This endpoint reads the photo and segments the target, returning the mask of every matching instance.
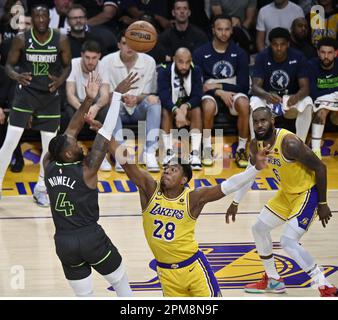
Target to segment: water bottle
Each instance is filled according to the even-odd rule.
[[[232,156],[232,150],[231,145],[227,144],[224,144],[223,153],[223,168],[230,168],[230,160]]]

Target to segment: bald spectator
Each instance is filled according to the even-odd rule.
[[[172,64],[162,65],[158,71],[158,92],[162,107],[162,116],[161,127],[163,131],[163,139],[165,154],[162,164],[166,166],[175,155],[172,142],[173,137],[170,132],[175,122],[176,128],[180,128],[190,126],[191,147],[191,151],[189,160],[192,170],[202,170],[200,153],[202,134],[201,98],[203,93],[202,88],[202,72],[200,68],[192,64],[192,57],[190,51],[186,48],[179,48],[174,55]]]
[[[274,0],[273,2],[261,8],[258,14],[256,29],[257,30],[256,43],[257,50],[260,52],[267,46],[269,45],[268,35],[271,30],[277,27],[281,27],[290,30],[292,23],[296,18],[300,17],[304,17],[303,10],[297,5],[287,0]]]
[[[173,27],[164,31],[159,37],[159,41],[166,50],[166,55],[171,58],[175,53],[177,49],[181,47],[185,47],[192,51],[193,51],[203,44],[209,41],[205,33],[197,27],[189,23],[189,18],[191,14],[188,0],[175,0],[173,7],[172,14],[174,18]]]
[[[309,39],[309,27],[306,19],[304,18],[298,18],[293,21],[291,28],[291,33],[290,46],[300,51],[304,54],[306,58],[310,59],[311,58],[316,57],[316,51],[314,47],[310,44]]]

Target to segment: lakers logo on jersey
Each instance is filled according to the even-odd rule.
[[[150,214],[153,215],[160,215],[174,217],[179,220],[183,218],[184,212],[184,210],[180,210],[163,207],[158,203],[155,203],[151,209],[149,211]],[[155,199],[156,201],[156,198]]]
[[[254,243],[204,243],[199,246],[206,256],[215,274],[221,289],[238,289],[242,288],[247,284],[261,280],[261,275],[264,270],[262,263],[257,253],[256,248]],[[280,244],[275,242],[273,245],[274,254],[276,261],[277,270],[285,281],[287,287],[296,288],[305,288],[311,286],[311,278],[298,266],[294,260],[278,253],[283,249]],[[147,281],[131,282],[132,291],[149,291],[162,290],[157,276]],[[338,266],[330,265],[324,265],[323,270],[326,277],[338,271]],[[153,259],[149,264],[150,269],[156,273],[156,263]],[[113,290],[111,287],[109,290]]]

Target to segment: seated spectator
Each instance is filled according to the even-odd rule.
[[[110,87],[110,91],[113,92],[116,86],[132,72],[138,74],[139,80],[133,85],[136,87],[123,96],[120,111],[120,116],[117,122],[114,134],[116,141],[123,144],[122,128],[122,124],[138,124],[138,121],[146,121],[146,147],[143,151],[143,160],[146,165],[148,171],[157,173],[160,169],[156,157],[161,117],[161,106],[158,97],[153,94],[156,93],[156,64],[154,59],[145,53],[138,53],[127,46],[123,32],[118,43],[119,51],[106,56],[101,60],[104,68],[108,75]],[[117,161],[114,169],[119,172],[123,172],[123,169]]]
[[[174,62],[171,64],[161,66],[158,71],[158,92],[162,107],[162,116],[161,127],[163,131],[162,137],[163,139],[165,156],[163,160],[163,165],[167,165],[173,157],[178,156],[173,152],[172,135],[170,131],[173,127],[173,121],[178,129],[186,126],[190,126],[191,148],[191,152],[189,160],[192,170],[202,170],[200,152],[202,133],[202,121],[200,108],[202,95],[202,72],[198,66],[193,66],[191,54],[187,48],[179,48],[176,52],[173,58]]]
[[[198,27],[206,33],[209,39],[211,36],[211,30],[209,17],[207,13],[208,12],[209,12],[208,8],[208,4],[209,0],[189,0],[189,4],[191,12],[191,16],[189,18],[190,23]],[[174,0],[168,1],[172,3],[176,0]],[[173,7],[170,3],[169,8]],[[170,16],[170,12],[169,15],[167,16]]]
[[[318,24],[314,29],[310,23],[311,19],[316,18],[311,14],[315,14],[315,12],[312,13],[310,12],[307,17],[309,23],[311,27],[311,40],[312,44],[316,47],[319,40],[324,37],[329,37],[333,39],[337,40],[338,34],[338,9],[336,3],[338,2],[334,0],[318,0],[318,5],[320,5],[324,8],[324,12],[325,16],[323,20],[318,20]]]
[[[316,51],[309,41],[309,29],[308,24],[305,18],[298,18],[293,21],[291,28],[291,33],[290,46],[302,52],[307,59],[317,56]]]
[[[73,0],[54,0],[54,5],[50,10],[50,20],[49,27],[52,28],[59,29],[61,33],[66,34],[69,30],[70,28],[66,18],[67,18],[67,14],[73,4]]]
[[[71,48],[72,58],[76,58],[81,56],[82,45],[89,40],[97,41],[100,45],[102,54],[103,57],[107,52],[107,48],[103,41],[94,34],[91,31],[87,30],[87,20],[86,9],[82,6],[78,4],[74,4],[72,8],[68,11],[67,18],[70,28],[69,34],[67,34]]]
[[[66,90],[69,107],[67,111],[69,112],[69,118],[71,118],[77,109],[80,107],[86,96],[85,89],[86,85],[88,82],[90,72],[94,72],[95,74],[99,74],[102,82],[98,96],[88,111],[88,114],[93,120],[100,111],[109,104],[109,82],[102,64],[99,60],[101,57],[101,49],[99,43],[92,40],[87,40],[82,47],[81,57],[72,59],[72,70],[66,82]],[[101,170],[106,171],[110,171],[111,167],[106,158],[101,165]],[[101,122],[103,117],[100,117]]]
[[[248,163],[248,157],[246,151],[249,129],[249,113],[250,109],[248,96],[249,84],[249,60],[247,54],[231,40],[232,28],[231,18],[226,16],[217,16],[213,18],[212,27],[214,36],[212,41],[204,45],[196,50],[193,55],[194,63],[199,66],[202,70],[204,81],[203,89],[204,93],[202,100],[203,126],[203,137],[203,156],[202,163],[206,166],[211,166],[213,162],[211,139],[211,130],[213,127],[215,115],[222,109],[234,116],[238,116],[237,126],[239,135],[238,140],[238,146],[236,152],[236,164],[241,168],[245,168]]]
[[[257,0],[235,0],[237,1],[229,0],[211,0],[210,3],[212,12],[215,16],[221,14],[226,15],[231,17],[233,26],[238,26],[243,27],[247,29],[250,29],[254,27],[256,15],[256,10]]]
[[[188,48],[191,52],[200,46],[209,41],[205,33],[197,27],[189,23],[189,19],[191,12],[189,8],[189,2],[186,0],[175,0],[172,12],[172,15],[174,18],[173,26],[169,29],[165,30],[159,37],[159,42],[162,44],[166,51],[167,61],[171,61],[171,59],[175,53],[178,48],[183,47]]]
[[[256,45],[258,52],[262,51],[265,47],[269,45],[269,41],[268,37],[269,33],[273,28],[280,27],[290,30],[292,23],[295,19],[300,17],[304,17],[303,10],[297,5],[287,0],[274,0],[273,2],[261,8],[258,13],[256,29],[257,30],[256,41]]]
[[[144,14],[150,15],[155,19],[156,23],[156,29],[164,30],[171,27],[170,21],[168,20],[167,15],[168,5],[167,0],[156,1],[156,0],[145,1],[141,0],[124,0],[121,5],[123,11],[122,16],[120,20],[124,25],[124,27],[128,26],[132,23],[139,20]]]
[[[117,40],[115,35],[119,32],[118,20],[117,17],[119,10],[119,3],[122,1],[116,0],[102,0],[98,1],[88,0],[75,0],[74,2],[81,5],[86,8],[88,21],[89,30],[99,38],[100,38],[102,43],[103,42],[110,52],[117,50]]]
[[[289,48],[290,34],[288,30],[284,28],[274,28],[269,34],[270,46],[259,53],[256,57],[255,65],[253,69],[253,75],[252,96],[250,100],[251,110],[253,111],[260,107],[269,106],[277,116],[283,115],[288,118],[292,118],[296,115],[296,135],[304,142],[305,142],[312,119],[312,112],[313,104],[310,95],[308,72],[307,70],[308,66],[307,61],[301,52],[292,48]],[[252,121],[250,121],[250,126],[252,137],[254,137]]]
[[[329,113],[338,112],[338,59],[335,55],[335,51],[337,48],[337,42],[331,38],[322,38],[318,43],[318,57],[310,60],[310,77],[311,95],[314,101],[314,113],[315,113],[312,125],[312,149],[320,159],[321,157],[321,140],[324,130],[326,119]]]

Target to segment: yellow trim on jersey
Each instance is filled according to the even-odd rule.
[[[293,215],[289,217],[288,216],[288,220],[289,220],[300,215],[303,211],[307,204],[310,198],[311,193],[311,189],[307,191],[306,196],[303,202],[303,203],[298,211],[299,212],[297,212]]]
[[[188,189],[189,188],[184,188],[182,192],[175,198],[168,198],[164,195],[163,191],[161,195],[165,200],[172,202],[176,201],[182,197]]]
[[[159,189],[160,184],[157,181],[156,184],[157,184],[154,192],[148,202],[144,210],[142,210],[142,214],[147,210],[148,210],[150,205],[151,205],[153,200],[157,194],[157,193]]]
[[[197,218],[193,217],[190,211],[190,194],[188,194],[186,198],[187,200],[187,212],[189,216],[192,220],[197,220]],[[190,191],[186,191],[189,193],[190,193]]]

